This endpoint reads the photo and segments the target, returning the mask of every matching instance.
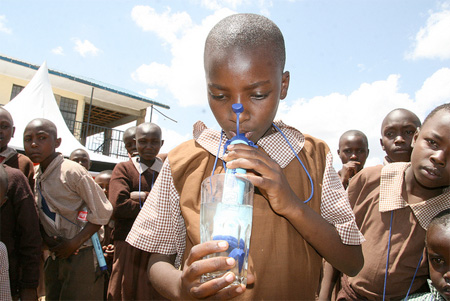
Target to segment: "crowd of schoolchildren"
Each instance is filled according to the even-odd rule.
[[[130,160],[92,176],[89,154],[83,149],[74,150],[68,159],[58,152],[61,141],[56,126],[49,120],[40,118],[29,121],[23,133],[14,133],[13,115],[0,106],[0,203],[1,207],[0,258],[0,300],[112,300],[221,299],[236,298],[250,300],[450,300],[450,103],[438,106],[421,122],[413,112],[405,109],[394,109],[381,122],[381,146],[386,154],[383,165],[364,167],[369,151],[368,139],[360,130],[348,130],[340,138],[337,152],[343,167],[336,173],[330,148],[322,141],[274,119],[279,102],[287,96],[291,76],[285,69],[285,49],[283,35],[275,24],[265,17],[253,14],[235,14],[220,21],[209,33],[204,47],[204,65],[209,105],[222,131],[210,129],[200,121],[194,125],[194,138],[173,149],[167,154],[158,154],[163,144],[161,128],[153,123],[144,123],[126,130],[122,138]],[[224,173],[225,167],[248,169],[247,177],[255,186],[252,235],[246,286],[233,284],[234,276],[231,271],[218,278],[204,282],[200,280],[203,273],[228,270],[237,263],[233,258],[205,256],[227,250],[228,241],[200,242],[200,183],[213,173]],[[236,135],[236,116],[231,105],[240,102],[245,107],[239,118],[241,132],[258,147],[240,144],[228,145],[226,141]],[[101,239],[107,270],[102,269],[91,238],[96,232]],[[7,145],[13,135],[23,135],[25,155]]]

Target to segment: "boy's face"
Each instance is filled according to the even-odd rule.
[[[232,109],[232,104],[241,103],[245,109],[240,115],[240,132],[245,134],[248,139],[256,143],[261,137],[270,134],[271,125],[277,111],[279,100],[286,97],[289,84],[289,72],[283,72],[276,59],[272,59],[272,54],[266,49],[257,49],[250,51],[231,49],[226,52],[212,51],[205,55],[205,70],[209,105],[217,121],[229,139],[236,135],[236,115]]]
[[[423,186],[427,188],[439,188],[450,186],[450,113],[446,110],[441,110],[431,117],[414,136],[413,145],[413,150],[411,156],[411,164],[416,181]]]
[[[412,150],[411,143],[417,127],[411,115],[401,111],[396,111],[386,118],[382,126],[382,137],[380,141],[382,148],[393,162],[409,162]]]
[[[39,163],[46,166],[52,161],[55,155],[55,149],[59,146],[61,142],[61,138],[56,139],[56,133],[51,129],[49,125],[38,120],[39,121],[33,121],[28,124],[24,131],[24,148],[27,156],[35,163]]]
[[[10,115],[9,114],[6,110],[2,109],[0,109],[0,152],[5,150],[12,137],[13,137],[15,128],[13,126],[13,122]]]
[[[88,170],[90,169],[91,163],[89,156],[85,151],[80,150],[72,152],[70,159],[71,160],[78,163],[84,167]]]
[[[95,177],[95,181],[102,189],[107,197],[108,197],[109,191],[109,185],[111,177],[111,176],[106,174],[102,174]]]
[[[429,267],[430,277],[434,286],[446,300],[450,300],[450,229],[442,225],[434,225],[427,230],[427,247]]]
[[[140,158],[143,163],[150,163],[156,156],[159,152],[163,144],[163,140],[161,140],[161,134],[157,129],[153,128],[139,128],[136,132],[136,147],[139,154]]]
[[[123,139],[125,146],[125,147],[127,151],[130,156],[135,156],[137,153],[136,144],[135,135],[124,134]]]
[[[359,171],[363,168],[365,163],[368,156],[369,151],[367,146],[364,142],[364,139],[360,136],[354,135],[350,135],[342,138],[339,147],[338,153],[343,165],[350,161],[355,161],[360,162],[360,165],[357,165],[357,171]]]

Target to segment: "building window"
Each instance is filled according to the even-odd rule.
[[[60,101],[60,105],[59,107],[63,117],[69,129],[72,133],[74,132],[76,116],[77,108],[78,101],[77,100],[64,97],[61,97]]]
[[[21,86],[13,84],[10,100],[14,99],[24,88],[24,86]]]

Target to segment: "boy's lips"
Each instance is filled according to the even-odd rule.
[[[253,132],[248,132],[242,131],[241,134],[245,134],[245,137],[250,140],[251,140],[251,136],[253,135]],[[230,131],[230,133],[232,137],[236,136],[236,132],[232,131]]]
[[[430,177],[434,179],[442,177],[441,176],[441,175],[438,169],[431,167],[423,167],[423,169]]]

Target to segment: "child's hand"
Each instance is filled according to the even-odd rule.
[[[205,243],[194,246],[191,250],[185,264],[181,277],[181,299],[188,299],[197,298],[195,299],[206,298],[212,296],[216,299],[227,299],[235,297],[243,293],[246,290],[244,285],[239,286],[235,285],[228,287],[235,279],[234,273],[229,272],[221,277],[202,283],[200,281],[201,275],[206,273],[231,269],[235,264],[235,259],[228,257],[217,257],[206,259],[202,259],[207,255],[227,250],[229,244],[225,241],[210,241]],[[249,273],[248,284],[253,283],[254,279]]]
[[[291,208],[301,203],[291,188],[280,166],[265,153],[261,149],[257,149],[243,144],[237,144],[228,146],[229,153],[224,156],[227,168],[242,168],[247,170],[246,178],[254,184],[269,201],[272,208],[277,214],[284,216],[288,213],[292,212]]]
[[[59,243],[55,246],[54,247],[50,247],[49,250],[54,253],[57,258],[59,258],[64,259],[69,257],[72,255],[76,255],[78,254],[80,245],[78,244],[77,240],[73,239],[68,240],[61,237],[54,237]]]
[[[138,192],[140,191],[132,191],[130,194],[130,198],[136,201],[139,201],[139,199],[143,202],[145,201],[149,193],[149,192],[144,191]]]
[[[341,181],[344,185],[344,182],[346,185],[347,187],[349,179],[355,175],[358,171],[358,170],[360,163],[361,162],[355,161],[347,161],[349,162],[345,163],[339,173]]]

